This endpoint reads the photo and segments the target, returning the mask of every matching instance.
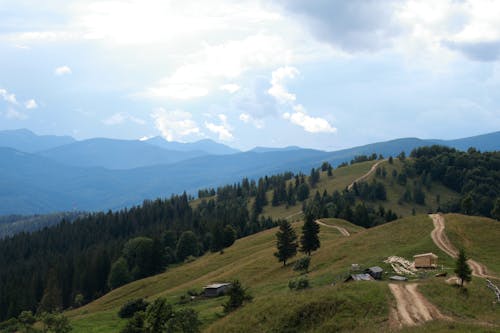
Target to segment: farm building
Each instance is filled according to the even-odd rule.
[[[209,297],[217,297],[225,294],[231,287],[231,283],[213,283],[215,284],[211,284],[204,287],[204,296]]]
[[[345,281],[345,282],[352,281],[372,281],[373,279],[371,275],[370,274],[366,274],[362,273],[364,274],[351,274]]]
[[[414,266],[417,268],[437,268],[438,256],[432,253],[426,253],[424,254],[419,254],[414,256]]]
[[[382,268],[378,266],[373,266],[375,267],[371,267],[365,270],[365,273],[369,273],[368,274],[375,279],[380,280],[382,277],[383,270]]]

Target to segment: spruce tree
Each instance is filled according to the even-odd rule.
[[[467,260],[465,252],[463,249],[460,249],[456,264],[455,272],[457,275],[461,280],[461,287],[463,287],[464,282],[470,282],[472,278],[472,271],[467,262]]]
[[[286,266],[286,261],[290,258],[296,255],[298,246],[297,241],[297,236],[294,230],[291,225],[288,221],[284,220],[279,223],[279,230],[276,234],[277,242],[277,250],[274,254],[280,262],[283,262],[283,266]]]
[[[320,241],[318,236],[320,228],[318,224],[315,222],[313,214],[307,212],[304,224],[302,228],[302,234],[300,240],[301,247],[299,251],[306,253],[310,256],[312,251],[317,250],[320,246]]]

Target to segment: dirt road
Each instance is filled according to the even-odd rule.
[[[380,160],[373,165],[368,172],[355,180],[348,186],[348,190],[351,190],[354,185],[354,183],[357,183],[362,181],[369,177],[371,174],[375,172],[377,168],[381,163],[385,161],[386,160]]]
[[[316,220],[315,222],[322,226],[324,226],[330,228],[334,228],[338,230],[342,235],[347,237],[351,235],[350,234],[345,228],[338,226],[329,225],[324,223],[320,220]]]
[[[299,215],[303,213],[302,210],[298,212],[297,212],[285,217],[286,221],[287,220],[297,215]]]
[[[458,258],[458,251],[451,243],[446,235],[444,231],[445,227],[445,220],[443,216],[439,214],[429,214],[432,220],[434,225],[434,229],[431,233],[431,237],[436,245],[442,250],[446,253],[453,258]],[[477,277],[488,278],[497,278],[494,276],[488,275],[488,272],[486,266],[472,259],[470,259],[467,261],[472,270],[472,274]]]
[[[435,306],[428,301],[424,296],[417,291],[418,284],[396,284],[390,283],[389,287],[396,300],[396,308],[391,310],[391,325],[395,328],[401,328],[404,326],[413,326],[436,319],[446,319]]]

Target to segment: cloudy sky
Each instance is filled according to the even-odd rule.
[[[500,130],[500,1],[476,0],[405,1],[319,0],[210,0],[198,1],[140,0],[118,1],[70,0],[0,0],[0,129],[28,128],[39,134],[66,134],[77,138],[104,137],[134,139],[160,135],[169,140],[188,141],[210,138],[244,150],[256,146],[278,146],[297,145],[331,150],[400,137],[457,138]]]

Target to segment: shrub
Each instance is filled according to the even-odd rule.
[[[293,268],[296,271],[300,271],[307,272],[310,264],[310,258],[309,256],[305,256],[296,261]]]
[[[228,313],[238,308],[243,305],[244,301],[249,301],[253,298],[247,293],[247,291],[241,284],[238,280],[234,280],[232,284],[231,288],[227,294],[229,295],[229,300],[223,304],[224,312]]]
[[[301,290],[306,289],[310,287],[310,284],[308,278],[304,276],[305,277],[301,277],[295,280],[290,280],[288,284],[289,289],[292,290]]]
[[[148,302],[141,298],[137,299],[135,299],[127,301],[120,309],[117,315],[121,318],[129,318],[133,317],[135,313],[141,311],[145,311],[148,305]]]

